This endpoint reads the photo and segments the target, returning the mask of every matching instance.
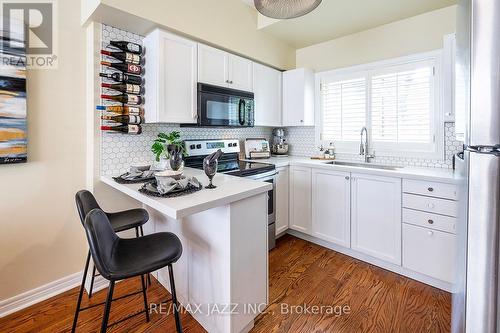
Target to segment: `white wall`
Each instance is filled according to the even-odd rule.
[[[27,86],[28,104],[28,163],[17,165],[0,165],[0,182],[2,189],[0,204],[0,300],[7,298],[79,271],[83,268],[86,248],[83,228],[77,216],[74,200],[75,192],[85,186],[85,115],[84,108],[85,88],[84,84],[85,62],[84,32],[80,25],[79,14],[80,2],[76,0],[58,1],[59,29],[56,36],[59,40],[58,70],[28,70]]]
[[[296,66],[309,68],[318,71],[345,67],[413,54],[442,48],[443,35],[455,32],[456,21],[456,5],[395,22],[371,29],[300,49],[296,51]]]

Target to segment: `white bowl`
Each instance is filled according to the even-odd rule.
[[[168,170],[164,170],[164,171],[157,172],[155,173],[155,177],[164,178],[172,178],[176,180],[182,179],[183,171],[179,170],[179,171]]]

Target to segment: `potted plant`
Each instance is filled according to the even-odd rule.
[[[180,137],[180,132],[176,131],[173,131],[169,133],[159,133],[153,144],[151,148],[152,151],[155,155],[157,163],[158,161],[159,163],[162,157],[170,160],[170,165],[173,171],[177,171],[182,165],[183,161],[183,157],[186,156],[186,152],[184,144]]]

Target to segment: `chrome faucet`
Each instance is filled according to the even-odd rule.
[[[369,163],[371,158],[372,159],[376,156],[373,154],[369,154],[369,146],[368,135],[368,131],[366,127],[361,128],[360,137],[360,150],[359,155],[363,155],[364,157],[364,161],[365,163]],[[363,141],[363,134],[365,134],[364,139]]]

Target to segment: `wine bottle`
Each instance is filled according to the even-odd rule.
[[[138,44],[130,42],[124,41],[110,41],[110,45],[119,49],[126,52],[130,52],[136,54],[142,54],[142,46]]]
[[[116,82],[131,84],[141,85],[142,83],[142,78],[139,76],[130,75],[119,72],[117,72],[110,74],[104,73],[100,73],[100,77],[102,77],[110,79]]]
[[[105,94],[101,95],[101,98],[111,100],[125,104],[127,104],[138,105],[142,103],[142,97],[138,95],[127,94],[113,95],[103,95]]]
[[[101,119],[106,120],[108,120],[120,123],[129,124],[140,124],[144,121],[143,120],[140,116],[132,115],[120,115],[116,116],[101,116]]]
[[[125,115],[134,115],[144,117],[144,110],[141,108],[137,106],[129,106],[125,105],[123,106],[97,106],[96,109],[116,114]]]
[[[143,73],[142,67],[134,64],[118,63],[114,63],[103,61],[101,61],[101,64],[110,67],[114,68],[126,73],[132,74],[139,75]]]
[[[109,56],[114,58],[120,61],[127,63],[139,65],[141,63],[142,59],[140,55],[128,52],[114,52],[105,50],[101,50],[101,54]]]
[[[136,125],[130,124],[131,125],[126,124],[125,125],[113,126],[101,126],[101,130],[119,132],[127,134],[140,134],[142,133],[142,129],[140,125]]]
[[[134,94],[141,94],[142,90],[141,86],[132,84],[114,84],[102,83],[101,86],[107,88],[115,90],[120,92]]]

